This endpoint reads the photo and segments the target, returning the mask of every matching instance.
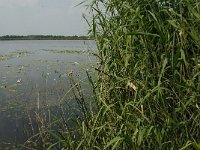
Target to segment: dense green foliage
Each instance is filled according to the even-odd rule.
[[[0,40],[87,40],[92,39],[91,37],[87,36],[63,36],[47,35],[30,35],[26,36],[14,35],[7,35],[3,36],[0,36]]]
[[[96,40],[99,52],[97,56],[99,60],[99,64],[96,68],[96,78],[92,80],[88,73],[88,77],[94,92],[94,98],[97,106],[95,113],[87,112],[84,107],[84,120],[75,120],[77,127],[76,133],[80,138],[74,138],[69,130],[65,130],[53,136],[58,142],[50,146],[56,148],[64,147],[67,149],[121,149],[199,149],[200,137],[200,25],[200,0],[94,0],[90,6],[93,19],[91,25],[91,30]],[[76,98],[80,105],[85,105],[80,92]],[[81,91],[77,87],[76,90]]]
[[[194,141],[200,144],[200,42],[200,25],[200,1],[198,0],[134,0],[114,0],[104,1],[94,0],[91,8],[93,15],[93,32],[96,39],[99,51],[99,57],[100,65],[98,71],[96,93],[98,109],[98,113],[92,121],[92,128],[88,136],[85,137],[83,146],[86,150],[88,147],[102,149],[111,147],[118,149],[177,149],[182,147],[189,141]]]

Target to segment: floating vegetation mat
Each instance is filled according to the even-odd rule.
[[[2,55],[0,53],[0,61],[8,60],[13,58],[17,58],[21,57],[28,56],[33,53],[28,51],[22,50],[18,51],[16,51],[8,54]]]
[[[67,54],[71,53],[71,54],[75,53],[73,54],[80,54],[85,53],[85,51],[77,50],[51,50],[47,49],[43,49],[41,50],[46,51],[52,53],[58,53]]]

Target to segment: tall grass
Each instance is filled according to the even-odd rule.
[[[94,0],[91,6],[91,11],[93,15],[92,27],[92,31],[97,42],[99,53],[98,55],[100,63],[97,69],[98,74],[96,92],[98,111],[92,123],[92,128],[89,134],[89,137],[85,138],[85,149],[89,148],[105,149],[110,148],[115,149],[177,149],[183,147],[189,141],[200,143],[200,42],[200,30],[199,26],[200,20],[200,1],[196,0],[156,0],[124,0],[126,1],[114,0],[104,1]]]
[[[94,80],[88,73],[88,78],[94,93],[94,98],[96,105],[96,112],[88,112],[86,107],[82,107],[84,120],[75,120],[76,124],[76,134],[80,138],[73,138],[73,136],[68,136],[71,138],[61,138],[65,132],[60,133],[57,144],[61,144],[65,149],[121,149],[186,149],[200,149],[200,135],[200,25],[200,0],[93,0],[89,7],[92,18],[90,25],[93,34],[97,43],[99,64],[96,68]],[[81,105],[85,105],[81,93],[76,99]],[[77,88],[78,92],[81,89]]]

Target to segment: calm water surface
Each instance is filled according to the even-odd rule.
[[[96,62],[96,59],[89,53],[96,50],[95,42],[90,40],[84,41],[80,40],[76,41],[70,40],[69,41],[65,40],[51,41],[45,40],[35,41],[29,40],[31,41],[0,41],[0,144],[12,141],[19,143],[24,141],[23,137],[24,133],[23,127],[27,122],[23,120],[24,108],[31,109],[39,106],[41,107],[45,105],[52,106],[58,105],[58,103],[62,103],[62,100],[66,101],[72,97],[68,92],[71,86],[67,74],[73,70],[74,77],[81,78],[83,84],[86,79],[85,72],[86,69],[90,69],[92,65]],[[87,85],[84,86],[85,93],[90,93],[87,89]]]

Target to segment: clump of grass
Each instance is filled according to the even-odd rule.
[[[199,2],[182,0],[176,1],[158,1],[150,0],[118,1],[114,0],[108,1],[102,1],[94,0],[91,9],[93,13],[92,31],[97,42],[99,53],[98,57],[100,64],[97,69],[97,75],[95,91],[97,106],[97,113],[91,120],[92,123],[90,131],[83,133],[84,138],[81,145],[83,149],[91,148],[102,149],[128,149],[132,148],[137,149],[178,149],[185,146],[188,141],[200,143],[200,111],[199,107],[200,103],[200,81],[199,58],[200,54],[199,35],[200,31],[198,27],[200,21],[199,12],[200,14]]]
[[[93,13],[92,31],[97,41],[100,65],[97,69],[98,74],[97,81],[96,93],[98,109],[98,113],[95,117],[89,137],[85,139],[84,147],[103,149],[109,148],[118,149],[129,149],[134,147],[134,149],[178,149],[184,146],[189,140],[200,143],[200,70],[199,66],[200,54],[199,36],[200,32],[199,26],[200,20],[200,11],[199,2],[195,0],[190,1],[184,0],[172,1],[148,0],[118,1],[114,0],[106,1],[102,1],[94,0],[91,9]]]

